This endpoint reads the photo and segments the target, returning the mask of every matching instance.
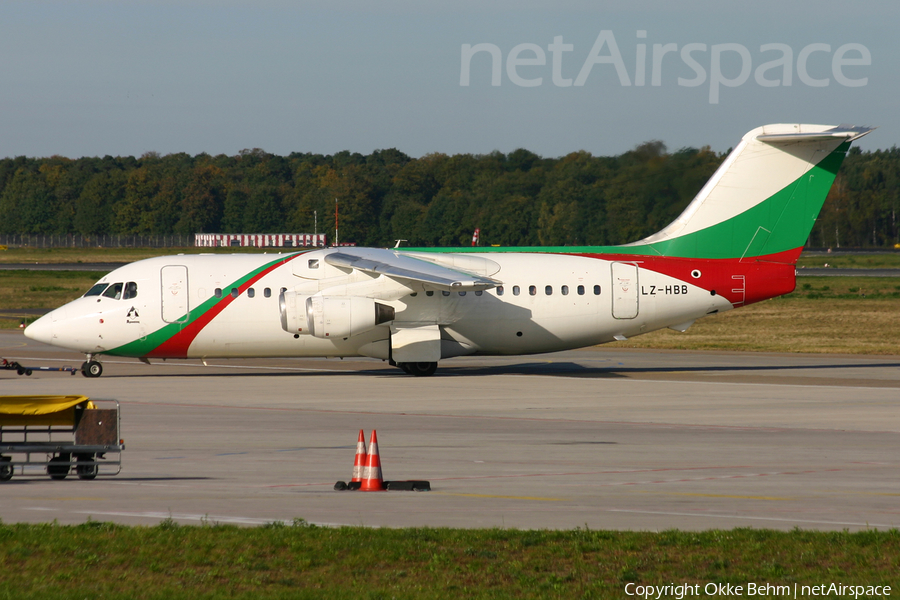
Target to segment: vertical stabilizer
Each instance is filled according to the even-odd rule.
[[[745,260],[800,250],[807,239],[850,144],[873,129],[867,127],[794,124],[776,124],[761,127],[748,132],[682,214],[662,231],[627,246],[637,250],[640,246],[649,253],[673,257]]]

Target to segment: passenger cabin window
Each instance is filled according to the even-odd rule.
[[[264,297],[267,298],[271,297],[271,289],[267,287],[268,288],[264,288]]]
[[[465,296],[467,292],[465,291],[462,291],[458,292],[459,296]]]
[[[545,287],[545,295],[552,295],[553,292],[552,287],[553,286],[548,285],[546,286]]]
[[[513,286],[513,295],[518,296],[520,293],[520,287],[516,285],[517,286]]]
[[[120,282],[110,285],[102,295],[105,297],[116,299],[116,300],[121,299],[123,286],[123,283]]]
[[[250,298],[254,298],[255,296],[255,292],[254,288],[250,287],[252,288],[248,288],[247,293],[248,297]]]
[[[585,288],[582,284],[577,287],[577,291],[578,295],[584,295],[585,293]]]
[[[138,288],[136,282],[127,282],[125,286],[123,297],[126,300],[135,298],[137,296]]]
[[[84,294],[84,297],[93,296],[99,296],[106,288],[110,284],[104,283],[97,283]]]
[[[529,287],[529,295],[534,296],[536,295],[537,291],[536,286],[532,285],[530,286]]]
[[[562,295],[568,295],[569,291],[569,290],[568,286],[564,285],[561,287],[561,291]]]
[[[484,292],[479,290],[474,292],[475,296],[481,296],[483,293]]]
[[[499,286],[496,288],[496,292],[498,296],[502,296],[504,293],[504,288],[503,286]]]
[[[431,297],[434,295],[434,291],[433,290],[429,290],[427,291],[426,292],[426,296]]]
[[[593,291],[594,295],[600,295],[601,291],[601,289],[600,285],[594,285],[593,287]]]
[[[223,294],[223,292],[221,288],[216,288],[214,292],[214,296],[217,298],[221,298]]]
[[[442,291],[442,295],[445,296],[450,296],[450,293],[451,292],[443,290],[445,291]]]
[[[239,294],[239,292],[238,288],[232,288],[230,293],[233,298],[237,298]]]

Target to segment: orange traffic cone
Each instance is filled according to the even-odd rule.
[[[360,482],[362,481],[367,462],[367,452],[365,443],[363,430],[361,429],[359,433],[355,458],[353,469],[351,482]]]
[[[366,466],[364,470],[363,480],[360,489],[362,491],[385,491],[383,480],[380,459],[378,451],[376,431],[373,429],[369,444],[369,451],[367,455]]]

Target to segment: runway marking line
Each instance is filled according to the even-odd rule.
[[[701,497],[739,499],[764,500],[775,501],[788,501],[797,500],[796,498],[786,497],[775,497],[761,496],[739,495],[711,494],[703,493],[667,493],[664,495]],[[644,493],[656,493],[654,492],[641,492]]]
[[[83,514],[87,515],[133,517],[139,518],[185,520],[213,523],[222,523],[252,525],[264,525],[276,522],[292,525],[293,520],[272,518],[268,519],[248,517],[241,517],[204,514],[193,514],[149,511],[145,512],[105,511],[95,511],[81,510],[79,511],[71,511],[72,514]],[[342,527],[346,524],[309,522],[312,525],[328,527]],[[56,509],[45,507],[29,507],[24,510],[47,511],[55,511]]]
[[[839,379],[832,380],[831,385],[822,384],[782,383],[778,384],[747,382],[695,381],[655,379],[639,379],[626,376],[622,381],[675,384],[735,385],[746,386],[773,385],[777,387],[814,387],[868,390],[900,387],[900,382],[889,380],[873,380],[874,385],[862,386],[842,386]],[[361,370],[318,368],[237,365],[221,365],[211,364],[205,365],[167,362],[163,364],[155,363],[151,366],[196,367],[234,369],[251,369],[311,372],[361,374],[384,371],[384,367]],[[560,374],[526,373],[498,374],[499,377],[548,377],[559,378]],[[719,373],[699,371],[683,370],[676,368],[665,371],[665,373],[679,374],[719,375]],[[115,361],[109,360],[104,362],[113,364],[136,365],[130,361]],[[846,368],[864,368],[870,365],[845,364]],[[69,362],[71,359],[45,358],[40,360]],[[33,357],[11,357],[16,360],[39,360]],[[813,369],[817,367],[812,365],[808,367],[798,366],[797,369]],[[447,374],[454,377],[465,377],[465,374]],[[764,375],[767,369],[761,368],[758,372]],[[883,366],[895,366],[889,362]],[[778,370],[777,366],[768,370]],[[553,360],[545,364],[554,364]],[[579,374],[573,374],[576,378]]]
[[[25,496],[21,497],[13,497],[9,498],[21,501],[39,501],[43,502],[50,501],[88,501],[95,502],[105,501],[109,499],[104,497],[30,497]]]
[[[481,494],[464,493],[442,492],[436,492],[432,491],[432,494],[474,498],[510,499],[515,500],[542,501],[554,502],[565,501],[571,501],[571,499],[565,498],[552,498],[540,497],[518,496],[503,495]]]
[[[790,432],[795,431],[814,432],[861,433],[873,433],[894,434],[899,432],[890,430],[872,430],[856,429],[852,430],[816,427],[787,427],[766,425],[750,426],[660,422],[648,421],[613,421],[593,419],[576,419],[478,415],[458,415],[438,413],[420,413],[393,411],[355,410],[342,410],[315,408],[250,406],[236,406],[216,404],[203,404],[130,400],[127,404],[160,407],[171,407],[234,410],[271,411],[332,414],[389,416],[483,420],[497,420],[571,423],[591,423],[603,425],[620,425],[636,427],[654,427],[668,429],[697,429],[762,432]]]
[[[695,513],[660,511],[611,508],[600,508],[596,510],[607,512],[626,513],[643,514],[665,516],[676,516],[704,518],[740,519],[749,520],[808,523],[838,526],[855,526],[868,528],[873,527],[896,528],[897,524],[889,524],[865,522],[840,522],[821,520],[799,519],[742,515],[732,515],[709,513]]]

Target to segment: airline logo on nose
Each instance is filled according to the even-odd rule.
[[[140,323],[139,318],[139,314],[136,308],[133,305],[128,312],[126,316],[126,323],[130,324],[135,323]]]

